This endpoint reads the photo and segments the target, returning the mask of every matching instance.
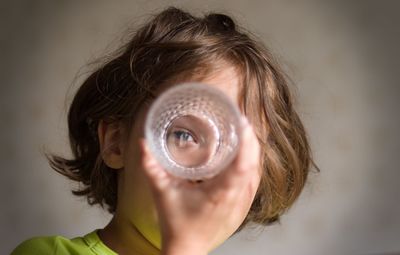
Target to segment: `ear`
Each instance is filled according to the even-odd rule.
[[[124,135],[122,127],[122,123],[119,121],[114,121],[100,120],[98,127],[98,135],[100,146],[100,152],[103,160],[107,166],[114,169],[118,169],[123,168],[124,164],[123,155],[123,140],[124,142],[123,135]]]

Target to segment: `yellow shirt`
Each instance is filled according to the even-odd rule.
[[[35,237],[27,240],[23,242],[12,251],[11,255],[45,255],[49,254],[56,255],[118,255],[109,248],[102,242],[97,234],[97,230],[95,230],[82,237],[77,237],[70,239],[60,236]]]

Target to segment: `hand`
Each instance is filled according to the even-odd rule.
[[[260,180],[260,149],[258,141],[250,125],[246,120],[242,129],[242,140],[237,156],[231,164],[218,175],[213,178],[197,183],[172,176],[161,167],[148,149],[144,139],[140,140],[142,152],[142,164],[153,193],[157,209],[162,238],[162,254],[206,254],[234,233],[246,217],[256,193]]]

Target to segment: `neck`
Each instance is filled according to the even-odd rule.
[[[132,223],[122,221],[116,214],[114,216],[107,226],[105,228],[98,231],[98,234],[103,243],[111,249],[120,255],[159,255],[160,251],[145,238]]]

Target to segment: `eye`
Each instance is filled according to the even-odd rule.
[[[197,143],[197,141],[190,131],[185,129],[179,128],[181,129],[176,129],[172,130],[168,136],[168,143],[172,143],[174,145],[179,148],[184,148],[198,144]]]
[[[184,140],[182,141],[189,142],[187,141],[193,142],[194,140],[190,133],[185,131],[179,130],[181,131],[176,131],[173,133],[176,139],[179,139],[180,141]]]

